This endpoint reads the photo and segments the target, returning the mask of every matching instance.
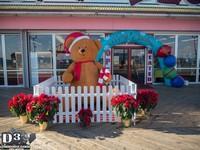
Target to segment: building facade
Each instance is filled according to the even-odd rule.
[[[6,87],[11,86],[30,87],[52,76],[60,76],[71,62],[70,57],[64,53],[63,44],[65,37],[70,33],[74,31],[80,31],[96,39],[104,38],[105,36],[117,31],[124,30],[141,30],[154,36],[162,42],[173,47],[172,53],[176,56],[177,60],[176,71],[192,84],[200,84],[200,2],[191,0],[179,0],[175,1],[165,0],[87,0],[80,1],[76,0],[15,0],[17,1],[9,0],[6,1],[0,1],[0,86]],[[105,53],[101,62],[115,74],[120,74],[137,83],[151,83],[155,84],[163,82],[163,77],[158,65],[156,57],[153,57],[146,47],[132,43],[128,43],[121,45],[117,45]]]

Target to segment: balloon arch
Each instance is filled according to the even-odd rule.
[[[140,31],[134,30],[128,30],[124,31],[121,31],[115,32],[107,36],[101,40],[102,47],[99,52],[96,59],[98,61],[102,56],[104,52],[108,50],[114,46],[121,44],[129,43],[133,43],[147,47],[148,50],[152,50],[153,51],[153,55],[157,57],[159,62],[160,67],[162,71],[164,77],[164,81],[165,85],[179,88],[183,86],[184,84],[184,80],[181,76],[177,75],[176,71],[174,67],[176,63],[176,58],[172,55],[171,54],[171,47],[167,45],[165,45],[160,41],[158,40],[153,36]]]

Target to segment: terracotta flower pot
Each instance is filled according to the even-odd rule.
[[[40,131],[41,132],[47,129],[48,123],[46,122],[42,122],[44,123],[39,123]]]
[[[137,118],[142,119],[146,118],[145,117],[145,111],[142,109],[141,109],[137,112],[136,116],[137,114]]]
[[[131,126],[131,119],[122,119],[122,120],[123,127],[127,127],[126,128]]]
[[[28,122],[28,118],[27,115],[20,115],[19,118],[21,123],[24,124]]]

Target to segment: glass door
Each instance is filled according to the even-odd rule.
[[[112,51],[112,67],[113,74],[118,74],[124,77],[137,83],[139,83],[144,84],[145,74],[145,52],[144,48],[129,48],[124,47],[120,48],[113,48]]]
[[[112,49],[113,55],[112,59],[113,65],[113,74],[118,74],[125,77],[125,78],[129,78],[129,74],[128,71],[129,73],[128,66],[129,68],[128,63],[128,49],[119,49],[115,48],[117,49]]]
[[[136,48],[138,49],[134,48],[132,49],[131,47],[130,52],[130,58],[131,56],[130,63],[130,68],[131,80],[137,83],[141,83],[142,84],[144,83],[145,73],[145,51],[142,47],[142,49]]]

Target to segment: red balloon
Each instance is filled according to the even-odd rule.
[[[157,56],[160,57],[165,57],[171,54],[171,47],[167,45],[163,45],[157,52]]]

